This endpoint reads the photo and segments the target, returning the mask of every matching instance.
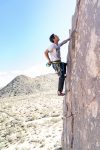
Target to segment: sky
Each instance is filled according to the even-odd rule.
[[[58,35],[61,42],[69,37],[69,29],[71,28],[71,24],[72,16],[73,15],[75,10],[76,0],[21,0],[0,0],[0,87],[1,87],[5,85],[11,80],[18,75],[23,74],[33,77],[43,74],[51,72],[53,72],[53,68],[47,68],[45,64],[47,63],[47,61],[44,55],[44,51],[50,46],[49,36],[53,33]],[[67,53],[67,49],[68,43],[61,48],[61,51],[62,61],[66,61]]]

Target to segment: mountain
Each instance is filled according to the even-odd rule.
[[[13,96],[26,95],[35,93],[41,91],[47,91],[53,89],[51,90],[55,90],[57,87],[57,75],[55,74],[49,74],[47,75],[39,76],[35,78],[28,77],[24,75],[17,76],[17,77],[13,79],[13,80],[0,90],[0,97],[9,97]]]

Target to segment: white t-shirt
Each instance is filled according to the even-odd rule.
[[[57,45],[53,43],[48,49],[49,53],[50,51],[51,61],[56,61],[61,60],[60,51],[61,43]]]

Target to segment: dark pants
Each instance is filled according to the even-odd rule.
[[[52,64],[52,65],[54,69],[57,73],[59,77],[58,87],[58,91],[62,92],[63,90],[64,83],[66,71],[66,67],[67,63],[62,62],[60,63],[56,63]]]

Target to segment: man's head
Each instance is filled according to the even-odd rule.
[[[51,39],[49,40],[53,43],[58,43],[59,39],[59,37],[57,35],[53,34],[52,34],[49,39]]]

